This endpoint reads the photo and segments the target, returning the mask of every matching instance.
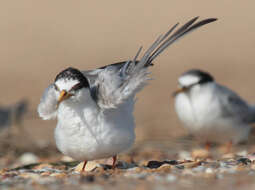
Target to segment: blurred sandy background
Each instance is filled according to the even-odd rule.
[[[202,19],[209,17],[215,17],[219,19],[217,22],[210,24],[190,34],[172,46],[155,61],[155,66],[151,69],[154,80],[139,94],[135,112],[137,128],[138,141],[149,139],[168,140],[185,133],[174,112],[173,100],[170,95],[177,87],[177,77],[187,69],[198,68],[211,72],[220,83],[227,85],[251,102],[255,102],[254,70],[255,49],[255,14],[254,9],[255,1],[232,1],[228,0],[214,1],[199,0],[195,1],[174,0],[168,1],[150,1],[146,0],[134,1],[87,1],[83,0],[69,1],[59,0],[55,1],[49,0],[40,1],[28,0],[13,0],[11,1],[2,1],[0,8],[0,67],[1,105],[11,104],[22,98],[27,98],[30,103],[30,111],[34,113],[25,122],[25,127],[31,135],[42,141],[53,142],[53,132],[56,121],[42,121],[37,117],[36,108],[43,91],[54,79],[57,73],[69,66],[77,67],[82,70],[91,69],[116,62],[131,59],[141,45],[146,49],[160,34],[166,32],[171,26],[177,22],[183,23],[196,16]]]

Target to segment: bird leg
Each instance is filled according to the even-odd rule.
[[[232,141],[229,141],[226,145],[226,153],[230,153],[232,148],[232,143],[233,145]]]
[[[87,163],[87,161],[84,161],[84,162],[81,172],[85,172],[85,168]]]
[[[112,157],[113,161],[112,165],[112,169],[115,169],[116,167],[117,156],[116,155]]]
[[[209,151],[211,147],[211,143],[210,142],[206,142],[205,144],[205,148],[208,152]]]

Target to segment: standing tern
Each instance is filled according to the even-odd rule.
[[[84,161],[82,171],[84,171],[87,161],[109,157],[113,157],[113,168],[115,167],[116,161],[116,155],[131,147],[135,139],[135,133],[134,131],[135,125],[133,113],[135,101],[134,102],[135,94],[141,90],[147,83],[149,79],[148,68],[153,65],[152,61],[175,41],[192,31],[206,24],[216,21],[216,18],[209,18],[196,23],[197,17],[196,16],[177,30],[178,23],[173,26],[166,34],[159,36],[143,55],[140,60],[137,60],[142,48],[141,47],[132,60],[117,63],[109,65],[93,70],[83,71],[70,67],[60,72],[56,77],[53,83],[48,86],[44,93],[38,106],[38,112],[40,117],[46,120],[57,118],[58,121],[55,130],[55,138],[57,147],[62,153],[71,157],[77,160]]]

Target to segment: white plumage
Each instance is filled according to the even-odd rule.
[[[209,74],[198,70],[192,70],[183,74],[179,79],[179,84],[183,90],[179,90],[175,97],[175,107],[178,117],[189,131],[192,134],[200,141],[205,142],[215,142],[224,143],[229,142],[236,143],[247,140],[249,133],[251,123],[255,122],[255,111],[254,107],[248,104],[235,93],[229,89],[221,85],[217,84]],[[205,79],[210,76],[208,80]]]
[[[177,24],[173,27],[164,35],[159,37],[144,54],[140,61],[136,61],[141,49],[141,47],[133,60],[127,61],[105,66],[91,71],[80,71],[77,69],[69,68],[59,73],[54,82],[45,91],[38,108],[39,115],[44,119],[52,119],[57,116],[58,121],[55,133],[56,144],[59,150],[64,154],[79,160],[85,160],[85,161],[115,156],[119,153],[128,149],[134,143],[135,137],[134,129],[135,127],[133,112],[134,108],[134,95],[146,85],[148,79],[148,67],[152,65],[152,61],[171,44],[182,36],[199,27],[216,20],[217,19],[206,19],[194,24],[193,23],[197,20],[197,16],[181,27],[171,35],[169,34],[176,28]]]

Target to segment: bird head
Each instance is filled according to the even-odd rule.
[[[85,91],[89,91],[89,83],[87,78],[77,69],[70,67],[62,71],[57,75],[55,79],[54,86],[57,96],[58,101],[57,104],[58,107],[61,102],[62,102],[69,99],[76,100],[74,99],[79,99],[79,96],[81,96],[81,92],[85,90]]]
[[[179,85],[179,89],[174,92],[173,95],[174,97],[180,93],[186,92],[187,91],[193,87],[199,85],[208,84],[206,83],[213,82],[214,80],[214,78],[208,73],[197,69],[193,69],[184,73],[179,77],[178,81]]]

